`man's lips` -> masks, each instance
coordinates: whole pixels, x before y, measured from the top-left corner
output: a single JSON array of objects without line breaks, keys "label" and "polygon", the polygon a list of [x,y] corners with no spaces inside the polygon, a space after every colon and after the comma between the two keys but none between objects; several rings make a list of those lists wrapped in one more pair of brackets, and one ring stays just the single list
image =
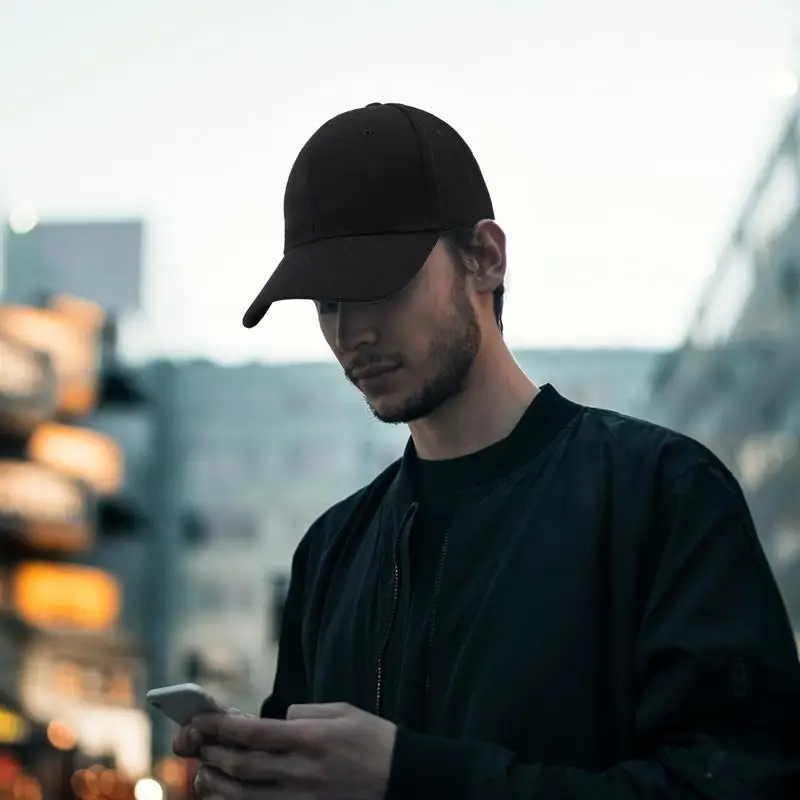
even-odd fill
[{"label": "man's lips", "polygon": [[373,366],[362,369],[354,370],[350,373],[353,380],[357,382],[377,378],[394,371],[400,368],[397,366]]}]

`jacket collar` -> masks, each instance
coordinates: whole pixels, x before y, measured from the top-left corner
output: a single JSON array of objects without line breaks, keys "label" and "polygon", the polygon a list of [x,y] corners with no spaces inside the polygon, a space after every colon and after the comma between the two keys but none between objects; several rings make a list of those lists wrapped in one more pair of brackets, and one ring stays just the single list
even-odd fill
[{"label": "jacket collar", "polygon": [[411,473],[413,461],[416,457],[413,440],[409,437],[400,460],[396,463],[399,467],[395,476],[388,488],[385,497],[386,502],[390,505],[403,512],[414,502],[415,498]]},{"label": "jacket collar", "polygon": [[[505,465],[515,471],[529,461],[533,461],[575,418],[583,407],[562,397],[550,384],[545,384],[541,389],[541,394],[535,400],[520,422],[519,426],[526,426],[522,431],[526,444],[523,460],[518,463],[510,462]],[[385,504],[403,515],[416,499],[413,478],[414,463],[417,457],[413,441],[409,435],[402,457],[391,466],[395,473],[389,484],[384,496]],[[492,483],[500,478],[490,470],[485,473],[486,483]]]}]

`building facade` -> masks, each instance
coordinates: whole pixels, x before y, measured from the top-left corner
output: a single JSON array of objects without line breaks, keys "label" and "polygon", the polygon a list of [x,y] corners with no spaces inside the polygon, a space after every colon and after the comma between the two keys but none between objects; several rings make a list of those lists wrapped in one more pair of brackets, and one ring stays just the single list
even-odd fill
[{"label": "building facade", "polygon": [[[116,786],[121,800],[132,793],[132,781],[150,774],[152,761],[150,723],[143,696],[148,685],[147,653],[135,624],[146,627],[135,602],[147,570],[130,553],[145,546],[145,496],[139,489],[140,465],[125,452],[143,433],[135,421],[147,413],[144,395],[131,390],[136,379],[116,361],[114,321],[97,302],[63,292],[70,278],[47,248],[38,248],[36,229],[20,234],[5,230],[5,284],[11,293],[0,304],[0,638],[3,642],[0,690],[23,722],[25,733],[16,754],[19,780],[37,783],[25,796],[47,799],[74,796],[77,777],[92,769]],[[95,255],[93,239],[85,241],[68,225],[42,226],[50,249],[58,250],[59,236],[74,259],[79,258],[82,240],[88,262]],[[126,541],[135,543],[122,558],[113,555]],[[20,275],[43,277],[33,283],[18,280]]]},{"label": "building facade", "polygon": [[740,479],[766,550],[796,628],[800,632],[800,404],[800,140],[798,107],[794,107],[745,204],[697,308],[695,317],[682,346],[663,358],[654,375],[651,413],[662,422],[694,436],[715,452]]}]

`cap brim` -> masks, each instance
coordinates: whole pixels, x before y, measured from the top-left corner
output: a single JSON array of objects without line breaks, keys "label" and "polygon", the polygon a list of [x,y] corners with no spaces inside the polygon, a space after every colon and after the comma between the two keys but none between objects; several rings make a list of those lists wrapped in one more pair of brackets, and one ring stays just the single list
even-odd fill
[{"label": "cap brim", "polygon": [[296,247],[287,253],[244,315],[243,322],[245,327],[252,328],[262,319],[273,302],[288,299],[309,299],[336,302],[376,302],[387,298],[403,289],[419,272],[439,239],[440,232],[423,232],[352,236],[328,239]]}]

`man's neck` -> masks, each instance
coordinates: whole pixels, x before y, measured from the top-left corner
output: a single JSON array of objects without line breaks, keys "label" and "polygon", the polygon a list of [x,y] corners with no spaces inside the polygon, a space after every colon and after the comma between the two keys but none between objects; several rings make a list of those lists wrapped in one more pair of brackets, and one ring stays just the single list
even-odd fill
[{"label": "man's neck", "polygon": [[462,392],[441,406],[434,414],[408,424],[418,457],[427,460],[441,460],[455,458],[479,451],[507,437],[513,430],[539,391],[521,369],[504,343],[500,339],[497,344],[481,348]]}]

